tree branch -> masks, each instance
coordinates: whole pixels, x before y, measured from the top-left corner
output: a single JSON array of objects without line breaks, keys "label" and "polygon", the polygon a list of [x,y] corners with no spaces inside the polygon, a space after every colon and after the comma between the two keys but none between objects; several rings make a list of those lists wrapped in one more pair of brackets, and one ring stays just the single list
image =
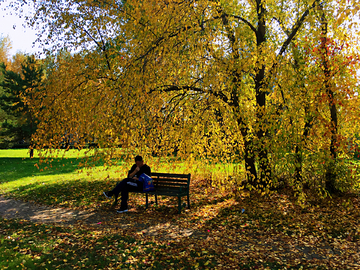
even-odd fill
[{"label": "tree branch", "polygon": [[[310,10],[315,8],[317,3],[319,2],[319,0],[315,0],[311,6],[311,7],[306,10],[301,17],[293,26],[291,31],[288,36],[288,37],[283,44],[277,56],[277,58],[284,54],[289,45],[293,40],[295,36],[296,35],[303,24],[306,18],[309,14]],[[278,65],[279,62],[277,60],[272,66],[270,69],[268,75],[269,73],[268,79],[274,72],[274,71]]]},{"label": "tree branch", "polygon": [[185,90],[191,90],[199,92],[205,92],[200,88],[188,85],[183,86],[171,85],[163,85],[150,90],[149,93],[152,93],[157,91],[164,92],[169,92]]},{"label": "tree branch", "polygon": [[242,21],[243,22],[250,27],[251,31],[252,30],[255,34],[257,30],[256,29],[251,23],[242,17],[235,15],[229,15],[232,17]]},{"label": "tree branch", "polygon": [[111,71],[111,67],[108,55],[106,49],[105,43],[103,39],[103,37],[99,28],[97,28],[98,34],[99,34],[102,45],[100,48],[103,52],[104,53],[107,64],[109,70]]},{"label": "tree branch", "polygon": [[315,0],[310,8],[305,11],[301,17],[294,25],[290,33],[281,48],[279,52],[278,56],[281,56],[286,50],[289,45],[293,39],[304,22],[306,18],[309,14],[310,10],[316,7],[316,3],[320,0]]}]

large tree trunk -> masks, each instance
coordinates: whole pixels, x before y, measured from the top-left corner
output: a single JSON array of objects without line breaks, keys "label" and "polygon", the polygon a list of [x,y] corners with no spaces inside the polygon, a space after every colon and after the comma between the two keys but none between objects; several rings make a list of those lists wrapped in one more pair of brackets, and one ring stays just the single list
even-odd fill
[{"label": "large tree trunk", "polygon": [[[267,134],[267,130],[264,126],[266,114],[266,94],[265,89],[262,88],[265,78],[265,67],[262,63],[256,70],[255,79],[256,103],[257,107],[256,108],[256,149],[259,166],[259,171],[260,175],[259,179],[258,184],[260,188],[264,188],[268,186],[269,181],[268,181],[271,177],[271,168],[269,162],[268,156],[268,152],[266,146],[265,141]],[[258,25],[256,35],[257,47],[260,55],[263,46],[266,41],[266,35],[265,12],[264,3],[260,0],[257,1]]]},{"label": "large tree trunk", "polygon": [[[254,146],[253,143],[252,136],[250,136],[249,131],[240,115],[237,115],[237,122],[241,132],[243,138],[244,144],[244,153],[245,167],[247,175],[247,180],[249,184],[255,187],[257,185],[258,179],[257,172],[255,164]],[[238,107],[237,110],[239,109]]]},{"label": "large tree trunk", "polygon": [[331,193],[334,193],[336,190],[335,185],[336,177],[336,171],[335,171],[337,156],[337,140],[338,126],[337,111],[334,98],[334,91],[332,90],[330,64],[328,58],[327,36],[328,34],[328,23],[325,15],[325,11],[320,3],[319,8],[321,15],[321,42],[322,62],[324,73],[324,84],[326,93],[328,97],[330,114],[330,130],[331,134],[330,143],[330,160],[327,165],[326,178],[326,190]]}]

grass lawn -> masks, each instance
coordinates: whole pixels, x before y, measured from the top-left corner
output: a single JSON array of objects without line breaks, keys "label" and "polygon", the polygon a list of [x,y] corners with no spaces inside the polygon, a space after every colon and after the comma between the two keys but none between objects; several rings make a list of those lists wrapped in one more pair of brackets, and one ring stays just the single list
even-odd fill
[{"label": "grass lawn", "polygon": [[[81,222],[71,225],[37,224],[25,220],[0,218],[0,269],[200,269],[360,269],[360,252],[359,248],[360,232],[359,220],[360,216],[359,195],[310,200],[306,205],[298,206],[286,190],[281,194],[275,194],[265,197],[261,197],[255,194],[245,193],[237,199],[211,188],[203,178],[196,174],[192,179],[191,196],[191,208],[178,216],[176,200],[167,198],[161,198],[159,207],[152,206],[149,210],[144,210],[144,195],[130,194],[130,204],[137,210],[118,216],[111,207],[112,201],[104,198],[102,191],[107,190],[126,174],[126,163],[120,162],[117,166],[107,167],[101,161],[89,170],[80,165],[82,153],[75,150],[68,153],[63,159],[55,158],[51,164],[39,164],[39,158],[28,159],[26,150],[0,150],[0,194],[18,199],[59,207],[88,210],[106,214],[106,218],[96,227]],[[184,172],[187,166],[165,167],[155,164],[155,171],[168,170]],[[148,228],[162,228],[159,234],[144,233]],[[193,231],[191,236],[181,236],[180,231]]]},{"label": "grass lawn", "polygon": [[[41,163],[37,155],[32,159],[26,157],[27,150],[0,150],[0,164],[2,168],[0,172],[0,194],[6,194],[21,200],[30,201],[51,205],[54,204],[65,206],[74,201],[79,201],[74,206],[86,205],[86,198],[84,202],[80,199],[85,197],[97,190],[102,189],[115,182],[117,178],[125,174],[121,166],[107,167],[100,162],[94,167],[86,168],[81,165],[83,154],[76,150],[70,151],[62,158],[53,158],[52,164]],[[98,181],[106,179],[106,181]]]}]

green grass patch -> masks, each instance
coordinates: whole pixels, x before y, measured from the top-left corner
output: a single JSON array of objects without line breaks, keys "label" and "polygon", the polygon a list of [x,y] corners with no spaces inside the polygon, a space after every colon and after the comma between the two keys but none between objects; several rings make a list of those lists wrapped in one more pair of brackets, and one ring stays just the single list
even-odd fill
[{"label": "green grass patch", "polygon": [[36,155],[31,159],[26,157],[27,150],[0,150],[0,165],[2,169],[0,172],[0,193],[12,197],[26,201],[35,201],[39,203],[50,205],[59,205],[79,207],[83,207],[96,204],[100,190],[106,190],[124,176],[125,172],[121,160],[118,166],[104,166],[104,162],[100,160],[93,166],[86,166],[83,158],[85,154],[75,150],[71,150],[65,153],[65,157],[54,157],[48,162],[41,162],[40,158]]}]

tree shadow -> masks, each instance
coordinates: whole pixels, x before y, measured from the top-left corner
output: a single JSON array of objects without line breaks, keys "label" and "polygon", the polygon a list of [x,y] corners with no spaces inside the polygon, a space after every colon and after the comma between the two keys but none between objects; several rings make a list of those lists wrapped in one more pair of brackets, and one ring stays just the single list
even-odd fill
[{"label": "tree shadow", "polygon": [[[40,158],[7,158],[2,157],[0,160],[0,178],[2,183],[10,182],[15,181],[22,178],[34,176],[42,176],[49,175],[64,174],[74,172],[85,167],[83,159],[79,158],[54,158],[51,162],[47,163],[41,162]],[[104,162],[100,160],[95,164],[91,164],[93,165],[100,166],[104,164]]]},{"label": "tree shadow", "polygon": [[102,188],[103,183],[99,181],[90,181],[83,179],[68,181],[63,181],[61,180],[57,182],[47,183],[43,183],[39,182],[27,184],[20,187],[16,190],[12,191],[12,196],[19,198],[26,201],[31,200],[41,204],[58,206],[63,207],[75,208],[85,206],[88,204],[95,204],[97,200],[93,194],[94,190],[98,190]]}]

